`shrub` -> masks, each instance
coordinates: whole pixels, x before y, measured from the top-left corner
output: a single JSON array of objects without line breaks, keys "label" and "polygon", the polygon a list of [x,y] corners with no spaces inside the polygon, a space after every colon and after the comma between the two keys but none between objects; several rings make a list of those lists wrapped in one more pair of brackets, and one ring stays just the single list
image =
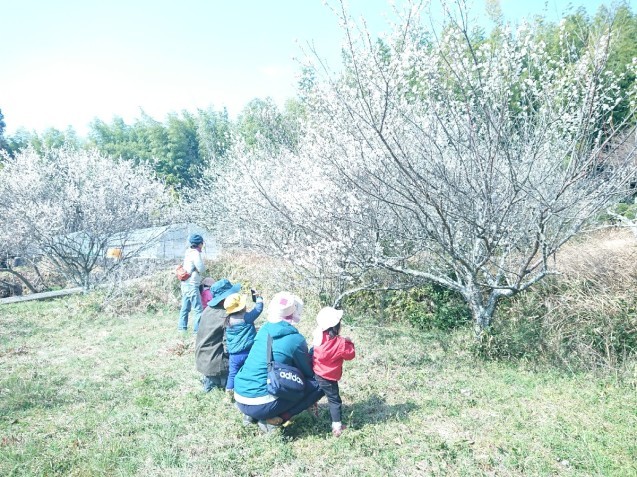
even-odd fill
[{"label": "shrub", "polygon": [[546,315],[546,308],[542,294],[536,291],[538,290],[525,293],[515,298],[505,305],[501,306],[497,312],[496,317],[490,328],[482,333],[477,341],[473,340],[472,347],[473,353],[485,359],[498,360],[540,360],[547,356],[544,344],[545,340],[542,317]]},{"label": "shrub", "polygon": [[180,292],[179,283],[174,274],[172,266],[169,270],[157,270],[145,277],[113,284],[112,288],[104,290],[103,294],[98,297],[99,303],[94,304],[102,311],[114,315],[128,315],[134,313],[144,313],[156,311],[163,307],[179,308],[180,298]]},{"label": "shrub", "polygon": [[519,359],[548,362],[579,370],[587,370],[603,368],[615,369],[624,365],[632,358],[637,357],[637,298],[633,294],[622,296],[603,294],[583,294],[575,289],[568,289],[557,295],[548,294],[546,289],[537,289],[511,301],[510,306],[501,308],[492,326],[473,346],[473,351],[479,356],[489,359]]},{"label": "shrub", "polygon": [[343,304],[344,308],[350,308],[355,312],[363,314],[373,314],[378,321],[405,321],[420,329],[426,330],[430,329],[451,330],[469,323],[471,319],[471,315],[467,306],[460,296],[437,285],[428,284],[423,286],[411,288],[406,290],[394,290],[378,292],[363,291],[346,298]]},{"label": "shrub", "polygon": [[637,295],[633,292],[637,280],[636,245],[633,238],[625,231],[612,231],[589,236],[587,240],[567,247],[557,259],[564,273],[516,297],[499,308],[492,326],[473,347],[475,354],[488,359],[520,359],[549,362],[577,370],[606,369],[618,369],[630,365],[630,361],[637,357]]}]

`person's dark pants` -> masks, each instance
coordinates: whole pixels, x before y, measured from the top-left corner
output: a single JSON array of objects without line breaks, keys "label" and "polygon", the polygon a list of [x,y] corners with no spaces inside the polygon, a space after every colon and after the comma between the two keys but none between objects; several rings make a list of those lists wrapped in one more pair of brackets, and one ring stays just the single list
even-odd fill
[{"label": "person's dark pants", "polygon": [[217,376],[204,376],[201,380],[204,392],[210,392],[214,387],[224,389],[226,385],[228,375],[229,374],[225,373]]},{"label": "person's dark pants", "polygon": [[249,354],[249,350],[238,353],[229,353],[229,372],[226,387],[229,391],[234,389],[234,380],[236,375],[241,368],[245,362]]},{"label": "person's dark pants", "polygon": [[274,401],[265,404],[253,405],[248,405],[237,402],[236,404],[240,411],[244,414],[260,421],[275,417],[280,416],[285,420],[289,420],[293,416],[298,414],[307,409],[319,400],[324,394],[316,381],[308,379],[306,381],[305,393],[301,399],[297,401],[288,401],[280,398]]},{"label": "person's dark pants", "polygon": [[326,379],[319,376],[316,376],[317,381],[320,388],[324,393],[328,400],[332,422],[341,422],[342,412],[342,401],[340,397],[338,382]]}]

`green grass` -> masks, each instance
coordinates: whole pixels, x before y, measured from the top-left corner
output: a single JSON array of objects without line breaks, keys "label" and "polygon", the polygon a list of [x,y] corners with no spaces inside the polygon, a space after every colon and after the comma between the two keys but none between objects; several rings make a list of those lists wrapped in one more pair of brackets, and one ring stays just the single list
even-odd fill
[{"label": "green grass", "polygon": [[[358,357],[346,365],[341,387],[344,404],[344,421],[349,427],[340,439],[331,438],[327,403],[321,400],[318,420],[303,412],[289,428],[270,436],[261,435],[255,427],[243,428],[239,413],[224,399],[223,392],[202,393],[194,366],[193,337],[176,332],[177,310],[160,309],[151,313],[107,316],[86,297],[71,297],[54,301],[0,307],[0,476],[65,476],[312,475],[383,476],[388,475],[637,476],[637,398],[635,389],[610,379],[587,374],[569,375],[553,369],[528,369],[528,365],[480,361],[463,351],[461,334],[424,333],[405,327],[382,328],[348,318],[343,331],[355,340]],[[300,328],[309,337],[313,321],[309,311]]]}]

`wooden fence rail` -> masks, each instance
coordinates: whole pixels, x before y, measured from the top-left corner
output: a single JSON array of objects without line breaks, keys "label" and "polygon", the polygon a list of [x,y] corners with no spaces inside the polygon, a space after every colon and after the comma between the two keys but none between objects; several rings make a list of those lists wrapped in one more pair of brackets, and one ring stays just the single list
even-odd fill
[{"label": "wooden fence rail", "polygon": [[84,289],[81,287],[74,288],[70,288],[61,290],[37,293],[30,294],[26,295],[16,296],[5,298],[0,299],[0,305],[5,304],[9,304],[29,301],[36,300],[43,300],[81,293]]}]

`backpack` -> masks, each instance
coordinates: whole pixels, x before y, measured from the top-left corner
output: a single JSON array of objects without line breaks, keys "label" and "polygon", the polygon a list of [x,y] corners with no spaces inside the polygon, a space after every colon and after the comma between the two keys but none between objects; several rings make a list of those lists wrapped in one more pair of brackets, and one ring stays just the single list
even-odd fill
[{"label": "backpack", "polygon": [[191,273],[186,270],[183,266],[182,264],[181,264],[176,267],[175,272],[177,277],[180,281],[184,281],[188,280],[191,276]]}]

